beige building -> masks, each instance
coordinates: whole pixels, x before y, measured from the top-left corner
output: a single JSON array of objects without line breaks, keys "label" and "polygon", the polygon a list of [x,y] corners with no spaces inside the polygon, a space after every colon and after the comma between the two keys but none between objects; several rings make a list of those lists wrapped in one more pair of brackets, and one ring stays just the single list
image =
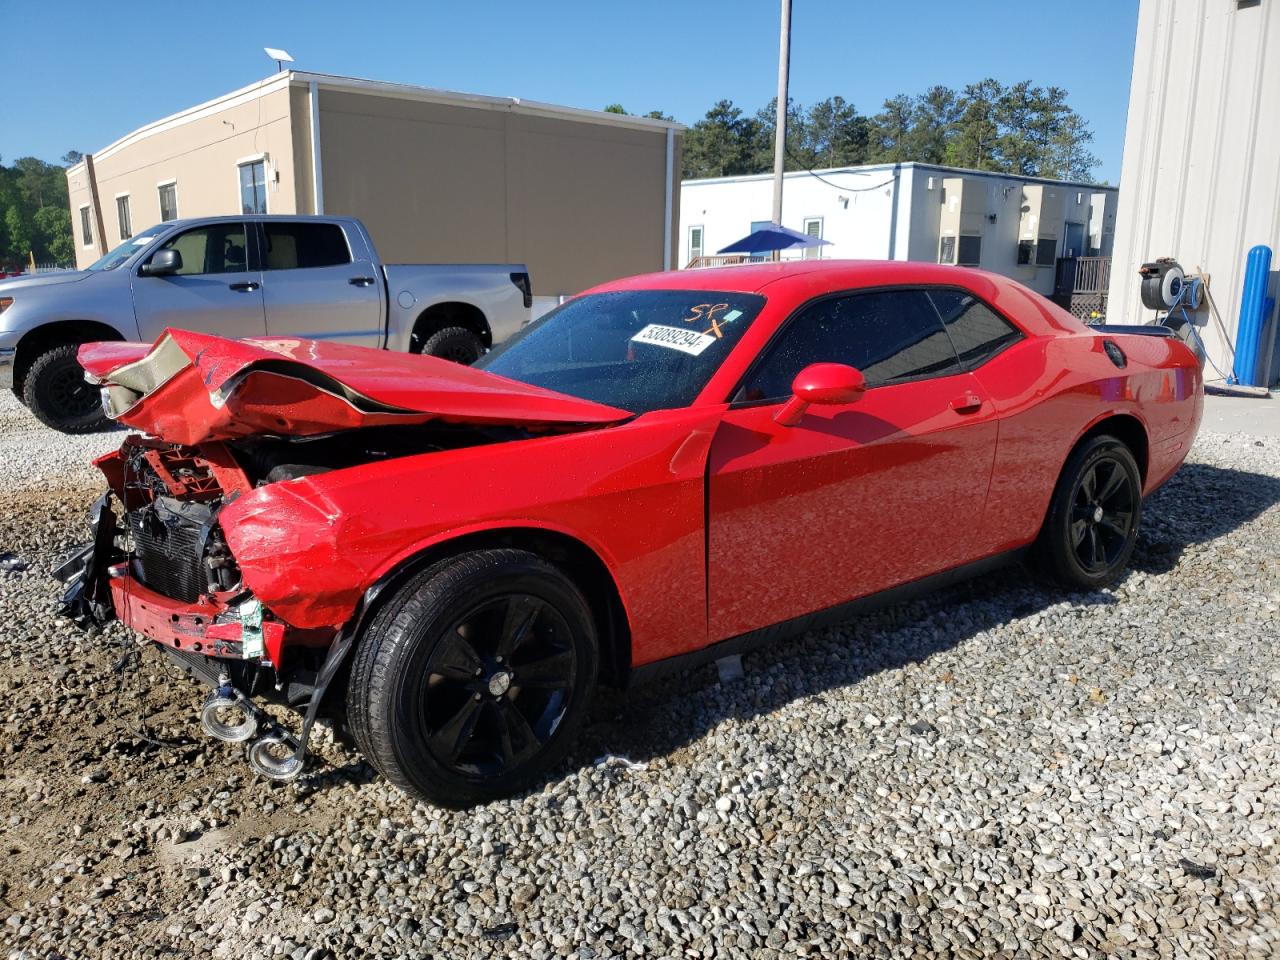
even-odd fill
[{"label": "beige building", "polygon": [[133,233],[165,219],[243,213],[350,215],[365,221],[385,262],[465,263],[524,262],[529,267],[536,296],[566,295],[619,276],[674,267],[679,211],[678,175],[683,127],[676,123],[504,98],[472,95],[406,85],[289,71],[157,121],[128,134],[67,170],[78,266],[87,265]]}]

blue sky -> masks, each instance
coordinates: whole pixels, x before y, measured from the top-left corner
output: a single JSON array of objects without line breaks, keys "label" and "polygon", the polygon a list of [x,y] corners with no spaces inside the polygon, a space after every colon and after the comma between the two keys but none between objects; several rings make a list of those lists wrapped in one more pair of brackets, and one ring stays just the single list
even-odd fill
[{"label": "blue sky", "polygon": [[[305,3],[143,3],[116,5],[72,0],[55,5],[8,4],[3,18],[8,91],[0,101],[0,155],[6,163],[23,154],[55,160],[70,148],[91,152],[144,123],[261,78],[275,69],[260,49],[267,44],[291,51],[298,68],[597,108],[616,101],[635,113],[657,108],[691,124],[721,97],[753,111],[772,97],[776,83],[778,4],[773,0],[618,1],[492,0],[402,2],[315,0]],[[1066,6],[1044,2],[793,0],[792,96],[805,104],[838,93],[869,114],[894,93],[917,93],[936,83],[958,86],[989,75],[1006,82],[1025,79],[1064,87],[1095,133],[1096,177],[1118,183],[1138,0],[1078,0]]]}]

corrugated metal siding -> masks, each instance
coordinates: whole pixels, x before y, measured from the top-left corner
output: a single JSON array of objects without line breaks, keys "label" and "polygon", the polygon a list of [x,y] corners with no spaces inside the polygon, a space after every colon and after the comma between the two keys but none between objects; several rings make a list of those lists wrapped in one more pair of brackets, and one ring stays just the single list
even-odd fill
[{"label": "corrugated metal siding", "polygon": [[[1245,255],[1254,244],[1280,245],[1280,1],[1240,7],[1235,0],[1141,0],[1122,170],[1108,321],[1141,322],[1151,318],[1140,302],[1137,268],[1148,259],[1173,255],[1189,273],[1201,268],[1210,275],[1212,292],[1230,336],[1235,339]],[[1229,373],[1231,354],[1211,318],[1204,311],[1198,321],[1212,359]]]}]

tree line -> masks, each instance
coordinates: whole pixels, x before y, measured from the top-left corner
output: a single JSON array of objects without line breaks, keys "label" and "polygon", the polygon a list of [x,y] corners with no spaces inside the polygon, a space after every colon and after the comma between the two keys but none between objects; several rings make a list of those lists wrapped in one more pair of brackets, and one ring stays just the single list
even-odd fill
[{"label": "tree line", "polygon": [[74,244],[69,207],[66,168],[80,161],[82,155],[72,150],[62,158],[62,165],[48,163],[34,157],[21,157],[8,166],[0,162],[0,269],[26,266],[32,254],[37,263],[54,262],[65,265],[74,261]]},{"label": "tree line", "polygon": [[[918,95],[898,95],[885,101],[880,111],[868,116],[838,95],[806,107],[792,100],[787,107],[786,169],[794,170],[913,161],[1028,176],[1088,180],[1100,161],[1088,149],[1094,137],[1085,120],[1068,104],[1066,89],[1023,81],[1007,85],[989,77],[958,90],[939,84]],[[719,101],[687,131],[683,147],[684,179],[764,173],[773,169],[776,98],[752,115],[727,99]],[[672,120],[657,110],[644,116]],[[605,109],[626,114],[619,103]]]}]

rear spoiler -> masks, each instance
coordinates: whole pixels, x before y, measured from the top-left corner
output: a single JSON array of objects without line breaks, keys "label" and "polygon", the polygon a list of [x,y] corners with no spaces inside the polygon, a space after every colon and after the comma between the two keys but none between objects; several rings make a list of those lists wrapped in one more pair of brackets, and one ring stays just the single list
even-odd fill
[{"label": "rear spoiler", "polygon": [[1139,335],[1159,337],[1176,337],[1175,331],[1169,327],[1161,324],[1149,325],[1105,324],[1088,325],[1088,329],[1092,332],[1104,335]]}]

